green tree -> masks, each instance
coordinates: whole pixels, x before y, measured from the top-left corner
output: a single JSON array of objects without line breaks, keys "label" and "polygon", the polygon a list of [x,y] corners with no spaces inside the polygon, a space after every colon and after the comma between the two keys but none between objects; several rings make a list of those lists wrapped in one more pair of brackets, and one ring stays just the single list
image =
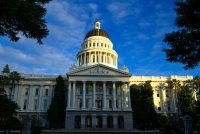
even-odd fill
[{"label": "green tree", "polygon": [[[13,92],[14,88],[15,90],[15,85],[20,81],[21,77],[19,73],[15,71],[11,72],[9,76],[9,80],[11,85],[11,92]],[[13,93],[11,93],[11,94],[12,94]]]},{"label": "green tree", "polygon": [[10,72],[10,69],[8,64],[6,64],[3,69],[2,72],[2,73],[7,74],[11,73]]},{"label": "green tree", "polygon": [[0,36],[7,36],[9,37],[11,41],[17,41],[20,39],[19,34],[23,35],[27,38],[31,38],[36,39],[39,44],[42,44],[42,38],[46,37],[48,35],[48,31],[44,17],[46,13],[46,10],[43,6],[51,0],[0,0]]},{"label": "green tree", "polygon": [[149,129],[147,128],[153,129],[151,128],[156,128],[158,124],[157,118],[157,114],[154,108],[153,96],[153,92],[152,87],[150,83],[152,82],[148,81],[141,85],[131,85],[131,95],[132,107],[134,111],[133,112],[133,116],[137,123],[139,128],[144,129]]},{"label": "green tree", "polygon": [[181,63],[185,65],[184,68],[187,69],[192,69],[199,65],[200,59],[200,31],[200,1],[198,0],[183,0],[185,1],[180,1],[176,2],[176,8],[175,10],[177,14],[176,23],[176,24],[179,28],[179,30],[178,31],[166,34],[164,39],[162,40],[168,44],[169,48],[164,49],[165,54],[166,52],[167,60],[170,62],[177,62]]},{"label": "green tree", "polygon": [[5,85],[9,84],[10,80],[9,74],[10,72],[9,66],[7,65],[6,65],[3,70],[1,75],[0,73],[0,107],[1,105],[0,112],[0,129],[7,130],[11,129],[15,129],[21,127],[21,122],[17,119],[16,115],[17,113],[17,109],[19,109],[18,105],[13,101],[9,99],[7,95],[6,96]]},{"label": "green tree", "polygon": [[47,113],[48,113],[48,117],[47,115],[49,122],[50,120],[50,127],[55,128],[62,128],[64,127],[65,117],[65,110],[66,106],[65,97],[65,84],[63,79],[62,76],[58,76],[57,80],[56,78],[56,83],[54,93],[50,107]]},{"label": "green tree", "polygon": [[193,89],[190,89],[189,86],[185,85],[181,86],[181,91],[179,92],[178,99],[178,105],[180,106],[181,114],[184,115],[188,114],[189,115],[193,115],[195,111],[195,101]]}]

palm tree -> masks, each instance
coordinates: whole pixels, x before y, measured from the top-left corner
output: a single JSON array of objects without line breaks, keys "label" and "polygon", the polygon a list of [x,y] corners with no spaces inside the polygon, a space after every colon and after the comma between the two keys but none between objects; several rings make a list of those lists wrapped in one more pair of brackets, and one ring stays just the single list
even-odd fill
[{"label": "palm tree", "polygon": [[[181,85],[179,80],[173,79],[168,82],[169,86],[172,91],[171,92],[171,97],[174,99],[171,99],[175,101],[173,101],[174,103],[174,108],[176,109],[176,113],[177,111],[178,110],[180,109],[177,109],[178,100],[177,97],[178,99],[177,95],[178,97],[179,90]],[[173,91],[174,89],[174,93]]]},{"label": "palm tree", "polygon": [[[12,96],[13,89],[15,89],[16,81],[18,83],[20,81],[21,77],[19,73],[15,71],[14,71],[10,73],[9,78],[11,86],[11,94]],[[10,97],[11,97],[11,96],[10,96]]]}]

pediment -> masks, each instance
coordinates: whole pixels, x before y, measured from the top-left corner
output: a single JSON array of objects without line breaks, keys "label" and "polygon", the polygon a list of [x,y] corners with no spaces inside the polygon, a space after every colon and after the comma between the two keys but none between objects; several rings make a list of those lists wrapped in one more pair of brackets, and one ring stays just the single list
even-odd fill
[{"label": "pediment", "polygon": [[89,75],[102,76],[124,76],[128,77],[132,75],[131,74],[124,72],[120,70],[109,67],[104,65],[99,64],[97,65],[90,66],[88,67],[82,68],[72,71],[69,72],[68,75],[74,75],[85,76],[83,75],[87,76]]}]

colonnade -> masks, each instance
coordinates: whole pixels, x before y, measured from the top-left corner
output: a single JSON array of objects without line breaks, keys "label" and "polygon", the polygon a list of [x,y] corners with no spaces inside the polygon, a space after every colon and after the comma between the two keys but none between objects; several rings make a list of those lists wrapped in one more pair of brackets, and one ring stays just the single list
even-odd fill
[{"label": "colonnade", "polygon": [[92,63],[105,63],[110,64],[114,66],[117,66],[117,57],[113,54],[106,52],[96,51],[93,51],[89,52],[84,52],[78,55],[78,59],[77,61],[78,65],[84,65]]},{"label": "colonnade", "polygon": [[[76,81],[69,81],[68,86],[68,97],[67,108],[68,110],[73,109],[73,110],[76,109],[76,89],[77,91],[76,85]],[[122,103],[123,103],[122,107],[123,109],[127,109],[131,110],[130,90],[129,82],[123,82],[124,85],[126,85],[126,87],[125,89],[121,89],[124,93],[124,98]],[[117,109],[116,102],[116,82],[112,82],[112,109],[115,110]],[[87,81],[82,81],[83,87],[81,90],[82,90],[82,97],[83,103],[81,109],[84,110],[86,109],[86,85]],[[92,95],[92,108],[94,111],[97,107],[96,106],[96,81],[93,81]],[[103,105],[102,109],[105,110],[108,108],[106,101],[107,100],[106,87],[106,81],[102,81],[103,87]],[[127,102],[128,100],[128,104]]]}]

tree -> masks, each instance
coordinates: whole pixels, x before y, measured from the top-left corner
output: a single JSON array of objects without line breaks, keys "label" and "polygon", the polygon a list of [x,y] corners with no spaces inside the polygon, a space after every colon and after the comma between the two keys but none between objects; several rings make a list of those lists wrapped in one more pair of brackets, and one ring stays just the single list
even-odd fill
[{"label": "tree", "polygon": [[39,44],[42,44],[42,38],[46,37],[48,34],[48,30],[46,24],[46,20],[42,17],[44,17],[46,13],[46,9],[43,6],[51,0],[1,0],[0,3],[0,36],[7,36],[9,37],[11,41],[17,41],[20,39],[19,35],[21,34],[25,36],[27,38],[31,38],[36,39]]},{"label": "tree", "polygon": [[177,62],[181,63],[185,65],[184,68],[187,69],[192,69],[199,65],[200,59],[200,9],[200,1],[198,0],[186,0],[182,1],[176,2],[176,8],[175,10],[177,14],[176,23],[176,24],[179,28],[179,30],[178,31],[166,34],[164,39],[162,40],[168,44],[169,48],[164,49],[164,53],[165,52],[167,57],[167,61],[172,62]]},{"label": "tree", "polygon": [[10,70],[8,65],[6,65],[3,70],[2,73],[1,75],[0,73],[0,107],[1,105],[0,112],[0,129],[4,129],[5,131],[7,130],[21,127],[21,123],[16,117],[17,111],[15,110],[19,109],[18,105],[13,101],[9,99],[7,95],[6,94],[5,88],[4,86],[8,84],[9,84],[10,80],[9,73],[10,75]]},{"label": "tree", "polygon": [[[173,97],[170,99],[174,100],[174,107],[177,108],[177,107],[178,100],[177,100],[180,88],[181,85],[179,80],[173,79],[169,81],[168,82],[169,87],[171,90],[171,95],[169,95]],[[179,111],[179,109],[177,109],[178,111],[175,112],[178,112],[179,115]],[[174,93],[173,91],[174,88]]]},{"label": "tree", "polygon": [[52,101],[49,109],[47,113],[48,113],[47,117],[50,122],[50,127],[55,128],[62,128],[64,127],[65,117],[65,110],[66,106],[65,97],[65,84],[63,79],[62,76],[58,76],[58,79],[57,77],[56,81],[54,96],[52,99]]},{"label": "tree", "polygon": [[[16,83],[18,83],[20,81],[21,77],[19,73],[15,71],[14,71],[12,72],[11,72],[9,76],[9,80],[11,85],[11,92],[13,92],[13,91],[15,88]],[[11,93],[11,94],[12,94],[13,93]]]},{"label": "tree", "polygon": [[7,74],[11,73],[10,72],[10,69],[8,64],[6,64],[3,69],[2,72],[2,73]]},{"label": "tree", "polygon": [[186,85],[182,85],[184,86],[181,86],[181,91],[179,92],[178,99],[178,105],[180,106],[181,114],[184,115],[188,114],[189,115],[193,115],[195,111],[195,100],[194,96],[193,92],[194,93],[192,89],[188,88],[190,87]]},{"label": "tree", "polygon": [[150,83],[150,81],[148,81],[141,85],[131,85],[131,95],[132,107],[134,111],[133,110],[133,115],[135,119],[137,124],[138,124],[139,128],[145,129],[150,128],[156,128],[158,124],[157,119],[157,115],[154,108],[153,96],[153,92],[152,87]]}]

